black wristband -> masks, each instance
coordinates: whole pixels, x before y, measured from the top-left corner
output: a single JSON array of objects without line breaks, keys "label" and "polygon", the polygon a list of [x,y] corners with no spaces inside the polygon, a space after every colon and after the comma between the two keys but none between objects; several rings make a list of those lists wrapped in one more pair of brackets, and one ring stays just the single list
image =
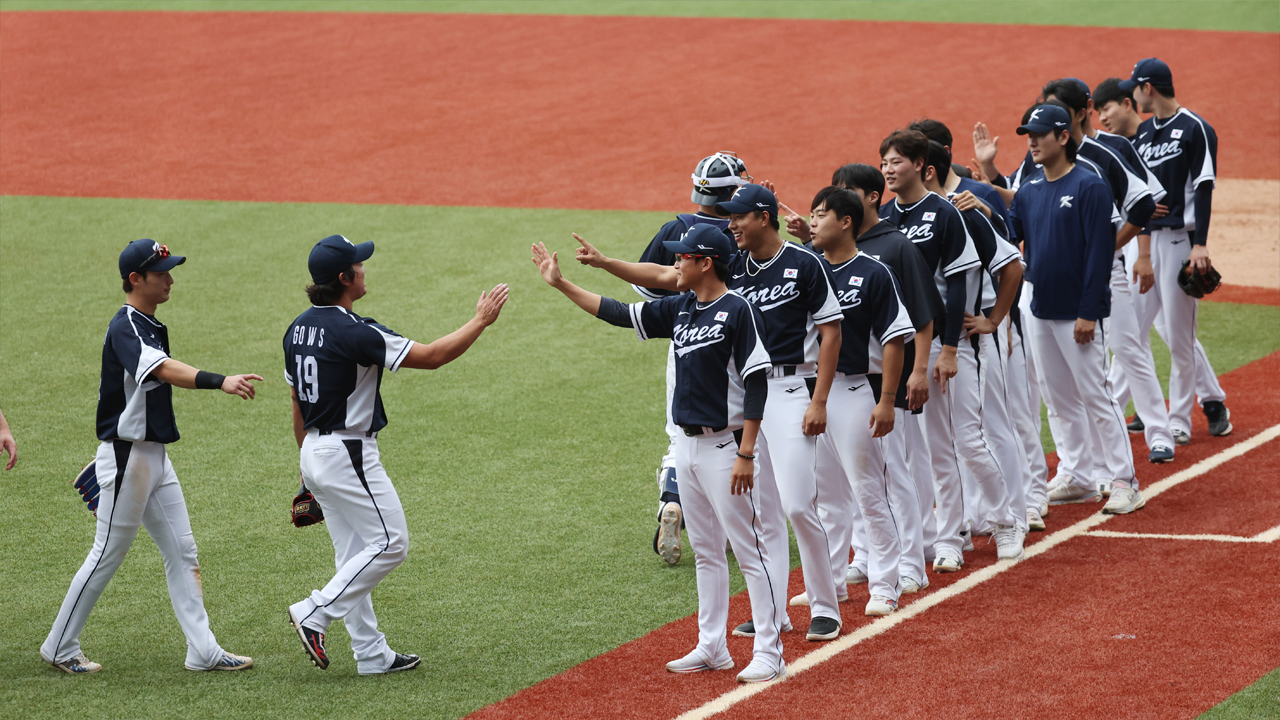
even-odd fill
[{"label": "black wristband", "polygon": [[198,369],[195,380],[195,385],[196,389],[221,389],[222,385],[225,380],[226,376],[201,370]]},{"label": "black wristband", "polygon": [[752,460],[752,461],[756,459],[756,455],[745,455],[740,452],[735,452],[736,456],[743,459]]}]

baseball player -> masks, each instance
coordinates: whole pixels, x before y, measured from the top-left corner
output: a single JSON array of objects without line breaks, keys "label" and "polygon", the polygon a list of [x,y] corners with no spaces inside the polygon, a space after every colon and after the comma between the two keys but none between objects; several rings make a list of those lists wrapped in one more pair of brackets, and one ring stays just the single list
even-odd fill
[{"label": "baseball player", "polygon": [[983,500],[967,504],[988,510],[974,521],[991,527],[999,541],[1000,559],[1015,559],[1023,554],[1018,525],[1026,520],[1022,511],[1010,512],[1006,479],[983,437],[981,425],[981,379],[977,348],[971,346],[964,354],[957,351],[966,311],[974,307],[981,260],[960,210],[924,185],[930,140],[917,131],[897,130],[881,143],[882,169],[889,188],[898,194],[893,203],[881,207],[880,217],[897,226],[919,247],[934,272],[934,282],[945,299],[946,313],[931,350],[932,371],[930,397],[941,401],[924,405],[924,437],[932,466],[937,507],[938,531],[934,564],[935,572],[955,572],[963,565],[965,498],[957,460],[962,460],[974,477]]},{"label": "baseball player", "polygon": [[8,423],[1,411],[0,413],[0,451],[8,454],[8,460],[5,465],[5,470],[11,470],[15,465],[18,457],[16,443]]},{"label": "baseball player", "polygon": [[[993,185],[962,176],[953,171],[961,166],[953,162],[942,186],[945,190],[944,196],[949,197],[965,192],[970,192],[987,205],[993,212],[998,214],[1001,224],[1006,228],[1008,223],[1006,203]],[[907,129],[919,131],[932,141],[940,143],[948,153],[952,153],[953,137],[948,127],[942,122],[927,118],[921,118],[909,125]]]},{"label": "baseball player", "polygon": [[1151,292],[1137,299],[1141,327],[1147,330],[1155,323],[1170,350],[1172,361],[1169,389],[1169,425],[1176,444],[1190,442],[1190,414],[1195,394],[1199,394],[1211,435],[1222,436],[1231,433],[1230,413],[1225,404],[1225,395],[1195,333],[1198,300],[1182,293],[1176,282],[1184,259],[1195,271],[1204,273],[1212,266],[1206,246],[1212,207],[1212,193],[1216,179],[1217,136],[1212,127],[1199,116],[1181,107],[1175,96],[1171,72],[1165,62],[1150,57],[1136,64],[1131,79],[1118,83],[1119,90],[1131,92],[1139,110],[1155,114],[1139,125],[1134,141],[1135,148],[1167,193],[1164,202],[1169,214],[1151,221],[1152,270],[1156,280]]},{"label": "baseball player", "polygon": [[[899,290],[915,331],[912,341],[904,346],[903,368],[895,398],[896,426],[900,431],[880,438],[889,486],[889,505],[895,519],[901,547],[899,578],[901,594],[911,594],[929,585],[925,564],[933,560],[937,530],[932,476],[917,421],[929,394],[928,365],[934,320],[944,314],[944,304],[921,252],[895,226],[879,219],[879,210],[885,187],[884,177],[876,167],[858,163],[843,165],[833,173],[831,185],[854,192],[864,209],[856,240],[859,251],[888,265],[899,282]],[[868,583],[868,548],[866,527],[856,503],[850,513],[852,524],[851,546],[854,556],[844,572],[846,584]],[[808,221],[793,212],[786,219],[789,233],[810,243],[812,235]],[[843,548],[836,548],[832,563],[838,574],[848,555]],[[920,448],[913,463],[907,457],[908,436],[916,438],[910,445]],[[877,388],[881,377],[873,372],[867,378]],[[802,594],[791,601],[800,605],[808,600]]]},{"label": "baseball player", "polygon": [[[845,587],[838,587],[831,574],[832,547],[842,541],[834,536],[832,519],[822,520],[817,509],[822,496],[842,493],[840,488],[822,485],[819,481],[836,482],[831,478],[819,478],[815,472],[818,435],[825,431],[827,400],[838,359],[842,313],[831,286],[827,266],[811,251],[782,239],[778,233],[778,203],[773,193],[760,185],[746,184],[736,190],[731,200],[716,205],[720,211],[730,213],[729,227],[740,250],[732,259],[728,287],[759,308],[765,319],[766,346],[774,364],[769,373],[769,398],[762,421],[760,446],[762,482],[776,483],[784,509],[797,538],[811,618],[807,640],[830,640],[838,636],[840,625],[838,598],[848,595]],[[578,261],[605,270],[626,281],[648,287],[675,289],[675,269],[650,263],[628,263],[606,258],[579,237]],[[789,557],[784,536],[772,556],[780,559]],[[754,630],[746,623],[734,633],[747,636]],[[781,576],[786,570],[780,565],[775,574]]]},{"label": "baseball player", "polygon": [[681,293],[650,302],[629,305],[583,290],[561,276],[557,256],[540,244],[532,246],[533,258],[544,280],[588,313],[616,326],[633,328],[641,340],[658,337],[670,338],[676,350],[676,379],[671,412],[681,431],[676,443],[676,463],[687,530],[696,555],[699,636],[696,648],[686,656],[666,664],[669,671],[680,673],[730,669],[735,665],[727,647],[729,576],[725,545],[728,539],[747,584],[755,630],[753,659],[738,676],[738,682],[765,682],[785,675],[779,631],[783,624],[786,575],[777,574],[778,563],[769,555],[785,543],[786,531],[775,486],[757,476],[758,437],[770,390],[766,377],[772,365],[764,340],[764,319],[759,310],[725,285],[738,252],[724,231],[710,224],[697,224],[677,240],[666,241],[665,247],[676,256],[670,283],[656,277],[641,283],[647,287],[663,287]]},{"label": "baseball player", "polygon": [[[681,214],[661,227],[644,251],[639,261],[671,265],[675,256],[664,246],[667,241],[678,240],[681,235],[697,224],[710,224],[722,229],[727,228],[728,218],[716,209],[715,203],[729,199],[736,188],[750,180],[745,164],[731,152],[719,152],[700,160],[692,174],[693,188],[690,196],[696,212],[689,214]],[[667,406],[666,429],[670,443],[658,469],[659,502],[658,523],[653,542],[653,550],[670,565],[678,564],[681,555],[681,528],[683,523],[679,498],[678,481],[674,463],[676,438],[680,431],[672,419],[670,410],[675,378],[675,356],[673,346],[668,351],[666,375]],[[655,300],[675,293],[661,288],[647,288],[636,285],[632,287],[646,300]]]},{"label": "baseball player", "polygon": [[[1162,187],[1157,198],[1152,191],[1150,178],[1126,160],[1123,153],[1098,140],[1089,118],[1094,105],[1088,87],[1076,78],[1053,80],[1043,87],[1043,96],[1047,102],[1057,100],[1067,108],[1072,117],[1072,137],[1078,144],[1079,155],[1092,161],[1105,172],[1122,225],[1117,229],[1116,246],[1111,273],[1111,326],[1107,338],[1109,348],[1126,376],[1132,379],[1135,405],[1140,414],[1151,417],[1146,436],[1150,463],[1171,462],[1174,457],[1174,443],[1169,431],[1163,394],[1157,377],[1149,343],[1149,330],[1144,338],[1138,323],[1124,249],[1131,244],[1139,249],[1137,256],[1149,256],[1149,236],[1139,234],[1155,210],[1155,201],[1164,195]],[[1097,460],[1104,455],[1096,450],[1090,454]],[[1128,145],[1122,139],[1116,138],[1123,145]],[[1091,436],[1099,440],[1095,430]]]},{"label": "baseball player", "polygon": [[[1115,480],[1104,513],[1130,513],[1144,506],[1130,454],[1118,450],[1126,446],[1121,412],[1107,392],[1105,338],[1110,307],[1109,278],[1115,247],[1112,194],[1106,182],[1076,165],[1076,142],[1071,136],[1070,113],[1061,105],[1045,104],[1035,106],[1017,132],[1028,136],[1028,148],[1043,173],[1027,179],[1018,189],[1010,209],[1012,235],[1024,243],[1030,281],[1034,287],[1031,309],[1037,320],[1031,330],[1038,373],[1053,382],[1041,382],[1048,404],[1057,415],[1063,435],[1058,448],[1088,448],[1088,423],[1097,425],[1108,474]],[[1097,497],[1097,488],[1069,456],[1061,456],[1060,474],[1067,482],[1049,491],[1050,503],[1076,502]]]},{"label": "baseball player", "polygon": [[[1016,560],[1022,557],[1027,524],[1024,482],[1028,469],[1009,416],[1006,388],[1006,356],[996,331],[1012,306],[1022,279],[1020,255],[1004,238],[1005,228],[999,215],[970,192],[950,199],[966,203],[967,210],[956,205],[982,264],[980,269],[966,277],[966,294],[971,298],[964,320],[965,335],[957,354],[972,371],[953,384],[951,413],[958,438],[964,437],[965,429],[977,426],[981,443],[972,443],[971,455],[984,460],[976,465],[984,468],[993,462],[1005,487],[997,493],[984,486],[974,469],[975,463],[967,460],[960,469],[962,482],[968,483],[966,511],[969,527],[975,532],[990,532],[996,542],[998,559]],[[929,192],[942,196],[946,192],[943,186],[952,166],[950,150],[931,140],[923,184]],[[969,377],[977,377],[976,393],[963,392]]]},{"label": "baseball player", "polygon": [[154,316],[158,305],[168,301],[174,281],[170,271],[187,259],[170,253],[167,246],[145,239],[131,242],[119,255],[118,265],[127,301],[110,321],[104,341],[97,411],[97,434],[100,441],[95,461],[99,487],[96,534],[89,555],[74,577],[51,630],[40,650],[41,659],[68,674],[96,673],[103,668],[83,655],[79,638],[90,613],[130,548],[140,525],[146,528],[162,555],[171,603],[187,641],[186,669],[234,671],[252,667],[252,658],[223,651],[212,633],[204,606],[196,546],[181,487],[165,448],[180,439],[172,407],[172,388],[219,390],[249,400],[255,396],[253,381],[263,379],[255,374],[223,376],[186,365],[170,357],[168,328]]},{"label": "baseball player", "polygon": [[396,491],[381,462],[376,436],[388,423],[380,393],[383,368],[395,372],[401,368],[436,369],[460,357],[497,318],[508,296],[504,283],[480,295],[474,318],[451,334],[428,344],[413,342],[369,318],[354,314],[352,304],[366,294],[364,262],[374,253],[372,241],[356,245],[339,234],[318,241],[309,255],[308,266],[313,282],[306,291],[313,306],[297,317],[283,337],[285,376],[292,389],[293,430],[300,449],[300,468],[304,484],[321,506],[334,548],[337,572],[325,586],[287,608],[289,620],[313,663],[322,670],[330,665],[323,639],[332,620],[342,620],[349,634],[359,674],[372,675],[411,670],[420,664],[419,656],[394,652],[378,628],[369,593],[408,555],[407,522]]},{"label": "baseball player", "polygon": [[[870,597],[864,613],[869,616],[884,616],[896,610],[902,587],[899,582],[902,547],[897,518],[903,509],[916,513],[914,500],[895,514],[886,469],[884,436],[893,432],[896,417],[894,405],[902,363],[904,342],[915,332],[890,267],[859,250],[853,237],[862,225],[864,207],[857,193],[830,185],[815,196],[810,213],[813,243],[830,267],[835,291],[844,314],[841,336],[841,349],[834,383],[835,393],[829,402],[828,429],[819,439],[818,474],[833,473],[852,489],[848,502],[856,502],[866,535],[866,558]],[[838,552],[833,555],[833,570],[838,580],[845,580],[852,527],[850,510],[828,507],[830,501],[822,506],[828,516],[840,522]]]}]

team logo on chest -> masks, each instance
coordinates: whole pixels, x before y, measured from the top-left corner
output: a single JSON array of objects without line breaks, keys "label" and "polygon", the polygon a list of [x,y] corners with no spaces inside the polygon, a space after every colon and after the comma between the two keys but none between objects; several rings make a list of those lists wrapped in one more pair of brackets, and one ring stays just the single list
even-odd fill
[{"label": "team logo on chest", "polygon": [[798,277],[798,269],[789,268],[784,270],[784,278],[790,279],[794,279]]},{"label": "team logo on chest", "polygon": [[714,317],[715,321],[720,322],[726,321],[728,318],[728,313],[724,311],[721,311],[716,313]]},{"label": "team logo on chest", "polygon": [[922,216],[923,222],[933,222],[936,218],[936,212],[925,212]]},{"label": "team logo on chest", "polygon": [[863,278],[859,276],[851,276],[849,283],[852,286],[857,287],[861,287],[863,283]]},{"label": "team logo on chest", "polygon": [[1174,139],[1181,139],[1183,132],[1181,129],[1173,129],[1171,132],[1171,137]]},{"label": "team logo on chest", "polygon": [[[673,341],[676,346],[676,356],[681,357],[695,350],[718,343],[726,339],[721,332],[723,325],[718,324],[708,326],[686,325],[676,325],[673,334]],[[717,313],[717,321],[719,314],[723,314],[727,317],[727,313]]]},{"label": "team logo on chest", "polygon": [[1073,207],[1071,202],[1074,198],[1073,196],[1065,195],[1060,198],[1060,208],[1069,208]]}]

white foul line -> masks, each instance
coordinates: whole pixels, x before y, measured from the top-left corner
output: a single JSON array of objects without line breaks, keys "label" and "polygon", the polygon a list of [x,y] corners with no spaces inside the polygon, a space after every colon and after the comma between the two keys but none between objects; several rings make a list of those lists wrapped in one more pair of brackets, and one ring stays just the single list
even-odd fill
[{"label": "white foul line", "polygon": [[1268,543],[1280,539],[1280,526],[1253,537],[1248,537],[1212,534],[1195,534],[1189,535],[1150,533],[1130,533],[1101,530],[1090,531],[1084,534],[1093,537],[1145,539],[1158,539],[1225,542],[1230,543]]},{"label": "white foul line", "polygon": [[[900,609],[797,659],[787,667],[787,675],[776,681],[743,685],[679,716],[675,720],[699,720],[718,714],[755,695],[777,686],[799,674],[824,662],[868,639],[877,636],[941,603],[965,592],[1016,566],[1019,562],[998,562],[974,572],[947,587],[913,602]],[[1142,490],[1143,495],[1148,500],[1175,486],[1204,474],[1280,436],[1280,425],[1275,425]],[[1022,563],[1071,539],[1085,534],[1115,516],[1099,512],[1083,519],[1071,526],[1053,533],[1027,548]],[[1259,538],[1280,532],[1278,528],[1261,534]]]}]

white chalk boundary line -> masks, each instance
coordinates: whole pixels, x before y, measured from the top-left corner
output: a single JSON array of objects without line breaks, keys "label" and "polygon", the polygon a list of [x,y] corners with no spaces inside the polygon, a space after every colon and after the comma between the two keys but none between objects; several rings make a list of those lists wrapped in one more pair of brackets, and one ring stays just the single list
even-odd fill
[{"label": "white chalk boundary line", "polygon": [[[788,664],[786,676],[773,682],[745,684],[679,716],[675,720],[701,720],[723,712],[746,699],[775,687],[857,645],[863,641],[884,633],[896,626],[938,605],[967,591],[1024,562],[1044,553],[1069,540],[1083,535],[1115,516],[1098,512],[1048,536],[1027,548],[1023,560],[1016,562],[1000,562],[973,572],[950,586],[922,598],[849,634],[828,643]],[[1147,501],[1182,483],[1200,476],[1280,436],[1280,425],[1276,425],[1230,447],[1142,490]],[[1258,537],[1280,532],[1279,527]]]},{"label": "white chalk boundary line", "polygon": [[1211,541],[1233,543],[1270,543],[1280,539],[1280,526],[1263,532],[1256,536],[1250,537],[1210,534],[1179,535],[1175,534],[1145,533],[1129,533],[1100,530],[1089,531],[1084,534],[1093,537],[1116,538],[1159,539],[1201,541]]}]

